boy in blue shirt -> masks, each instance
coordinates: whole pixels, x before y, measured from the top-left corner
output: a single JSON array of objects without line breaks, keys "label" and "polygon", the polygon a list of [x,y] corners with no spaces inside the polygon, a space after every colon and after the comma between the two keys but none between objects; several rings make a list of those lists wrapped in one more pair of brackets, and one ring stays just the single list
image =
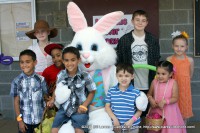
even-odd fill
[{"label": "boy in blue shirt", "polygon": [[[67,85],[70,90],[71,90],[71,94],[69,98],[65,103],[61,104],[60,108],[56,114],[52,127],[52,133],[57,133],[59,129],[59,128],[63,123],[68,122],[71,118],[72,124],[72,125],[75,129],[75,133],[85,133],[83,132],[88,130],[87,129],[82,127],[86,125],[89,118],[88,111],[88,107],[92,100],[94,96],[96,88],[96,86],[91,77],[88,73],[80,70],[78,66],[81,60],[80,58],[80,54],[78,49],[74,47],[68,47],[64,49],[62,54],[63,62],[65,69],[60,72],[57,77],[57,85],[61,82],[66,85]],[[55,95],[54,94],[51,101],[55,99]]]},{"label": "boy in blue shirt", "polygon": [[35,68],[36,64],[37,64],[36,55],[32,50],[25,50],[20,53],[19,57],[19,61],[20,67],[23,72],[14,79],[11,84],[11,90],[10,94],[14,97],[14,106],[17,119],[19,126],[19,133],[25,133],[23,132],[30,133],[34,133],[34,128],[38,126],[42,120],[42,117],[45,105],[44,98],[47,94],[47,86],[45,81],[43,77],[34,72]]},{"label": "boy in blue shirt", "polygon": [[134,128],[134,127],[139,125],[140,121],[140,117],[142,113],[142,111],[138,110],[135,103],[137,97],[141,95],[139,90],[134,88],[135,87],[131,84],[131,80],[133,80],[134,76],[134,70],[132,66],[133,65],[125,64],[118,64],[117,67],[116,72],[116,76],[118,80],[119,83],[115,86],[109,89],[107,94],[105,107],[106,111],[111,118],[113,122],[115,132],[119,132],[123,131],[123,133],[138,133],[138,128]]}]

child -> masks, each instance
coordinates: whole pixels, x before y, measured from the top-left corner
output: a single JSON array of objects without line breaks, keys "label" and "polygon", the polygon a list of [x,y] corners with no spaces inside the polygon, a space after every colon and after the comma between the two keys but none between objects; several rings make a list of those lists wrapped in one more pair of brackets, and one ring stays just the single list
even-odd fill
[{"label": "child", "polygon": [[[62,122],[68,122],[71,118],[72,122],[72,126],[76,129],[75,130],[76,133],[85,133],[83,132],[87,130],[86,129],[81,127],[86,125],[89,118],[88,111],[88,107],[94,96],[96,88],[95,84],[92,80],[88,73],[81,71],[78,67],[79,62],[80,64],[80,54],[78,49],[74,47],[68,47],[63,50],[62,56],[63,60],[63,63],[66,69],[61,71],[58,75],[57,78],[57,83],[55,84],[59,84],[61,82],[65,82],[69,89],[71,89],[71,94],[69,100],[62,104],[57,113],[56,114],[52,127],[52,133],[56,133],[58,132],[58,128],[64,123]],[[67,108],[66,110],[64,109],[67,104]],[[55,97],[52,98],[55,99]]]},{"label": "child", "polygon": [[43,77],[35,73],[34,70],[37,63],[36,58],[36,54],[31,50],[25,50],[20,53],[19,58],[20,67],[23,72],[12,81],[11,86],[11,90],[10,94],[14,97],[14,106],[16,115],[19,126],[19,132],[21,133],[23,132],[32,133],[34,132],[34,128],[38,126],[40,123],[42,119],[43,112],[45,105],[43,96],[44,97],[46,97],[47,91],[47,86],[45,81]]},{"label": "child", "polygon": [[64,69],[64,65],[62,61],[62,53],[63,45],[57,44],[51,44],[47,45],[44,49],[44,50],[48,55],[52,56],[52,60],[54,64],[48,67],[43,71],[42,76],[44,76],[46,81],[49,88],[49,92],[48,90],[50,96],[52,96],[53,93],[55,89],[56,83],[57,74],[62,70]]},{"label": "child", "polygon": [[131,84],[131,80],[133,80],[134,72],[132,65],[124,64],[118,64],[117,67],[116,72],[116,76],[118,80],[119,83],[115,86],[109,89],[107,94],[105,107],[106,111],[111,118],[113,122],[115,132],[119,132],[123,131],[123,133],[127,132],[128,133],[138,133],[138,128],[133,129],[135,125],[136,127],[140,122],[140,116],[143,112],[139,110],[137,110],[135,103],[136,98],[140,95],[140,91],[139,90],[134,88],[135,87]]},{"label": "child", "polygon": [[[179,95],[178,104],[183,118],[186,124],[187,119],[193,116],[192,107],[191,87],[191,83],[190,82],[193,74],[194,68],[194,62],[192,57],[188,57],[186,54],[186,50],[188,49],[188,36],[186,32],[179,33],[181,32],[178,31],[173,33],[172,47],[174,51],[174,53],[173,55],[168,57],[167,60],[169,60],[174,66],[176,70],[174,76],[176,80],[178,83],[179,91]],[[178,34],[175,34],[176,33]]]},{"label": "child", "polygon": [[[134,26],[134,30],[126,34],[120,38],[116,49],[117,55],[118,56],[117,63],[141,64],[147,64],[155,66],[158,62],[160,57],[160,52],[158,40],[150,33],[146,31],[145,30],[145,29],[148,24],[148,16],[146,12],[142,10],[137,10],[133,13],[132,18],[132,23]],[[143,91],[145,94],[147,93],[152,80],[154,79],[155,73],[154,71],[150,71],[146,69],[136,69],[134,73],[134,86],[139,89]]]},{"label": "child", "polygon": [[149,100],[151,107],[150,116],[152,112],[153,113],[159,113],[162,117],[162,111],[164,111],[164,115],[165,119],[163,127],[164,126],[169,126],[169,128],[163,128],[161,132],[164,133],[186,133],[186,128],[185,130],[184,122],[181,115],[178,105],[177,100],[178,102],[178,89],[177,82],[173,79],[171,78],[173,74],[173,64],[168,61],[160,61],[158,64],[156,72],[156,79],[153,80],[149,91],[148,90],[147,96]]},{"label": "child", "polygon": [[34,25],[34,29],[26,33],[27,36],[32,39],[37,39],[37,43],[35,43],[31,46],[27,49],[29,49],[33,50],[36,54],[38,63],[37,64],[35,70],[37,73],[41,75],[44,69],[52,64],[52,60],[51,56],[46,54],[44,50],[44,47],[49,44],[50,44],[50,38],[56,37],[58,32],[56,28],[50,28],[48,23],[44,20],[37,20]]}]

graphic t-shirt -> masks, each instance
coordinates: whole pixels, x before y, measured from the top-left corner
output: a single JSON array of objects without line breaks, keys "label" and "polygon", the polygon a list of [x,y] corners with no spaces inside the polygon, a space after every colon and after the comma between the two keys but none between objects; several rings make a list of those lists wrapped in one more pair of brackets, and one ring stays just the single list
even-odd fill
[{"label": "graphic t-shirt", "polygon": [[[132,44],[131,47],[132,54],[132,58],[133,64],[147,64],[148,51],[148,47],[145,41],[144,42],[145,36],[145,35],[141,37],[139,37],[134,34],[133,35],[133,36],[135,40]],[[140,89],[141,90],[148,90],[148,77],[149,71],[148,69],[138,68],[136,70],[135,68],[134,77],[134,85],[135,87]]]}]

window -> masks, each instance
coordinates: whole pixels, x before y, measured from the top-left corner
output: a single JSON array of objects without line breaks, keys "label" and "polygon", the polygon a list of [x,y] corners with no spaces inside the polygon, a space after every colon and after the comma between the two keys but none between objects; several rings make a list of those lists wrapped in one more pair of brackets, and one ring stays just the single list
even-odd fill
[{"label": "window", "polygon": [[25,49],[29,47],[33,42],[32,43],[33,40],[28,38],[24,33],[30,30],[31,30],[33,26],[36,19],[35,10],[35,0],[0,0],[0,53],[2,53],[6,56],[12,56],[15,61],[19,61],[18,57],[20,52]]}]

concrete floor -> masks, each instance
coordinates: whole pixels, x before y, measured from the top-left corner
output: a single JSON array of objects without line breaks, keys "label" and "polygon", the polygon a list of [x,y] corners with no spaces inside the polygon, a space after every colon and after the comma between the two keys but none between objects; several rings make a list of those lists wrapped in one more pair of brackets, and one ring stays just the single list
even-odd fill
[{"label": "concrete floor", "polygon": [[[18,133],[17,124],[17,122],[12,120],[6,120],[0,119],[0,133]],[[200,131],[200,123],[188,123],[187,133],[199,133]]]}]

